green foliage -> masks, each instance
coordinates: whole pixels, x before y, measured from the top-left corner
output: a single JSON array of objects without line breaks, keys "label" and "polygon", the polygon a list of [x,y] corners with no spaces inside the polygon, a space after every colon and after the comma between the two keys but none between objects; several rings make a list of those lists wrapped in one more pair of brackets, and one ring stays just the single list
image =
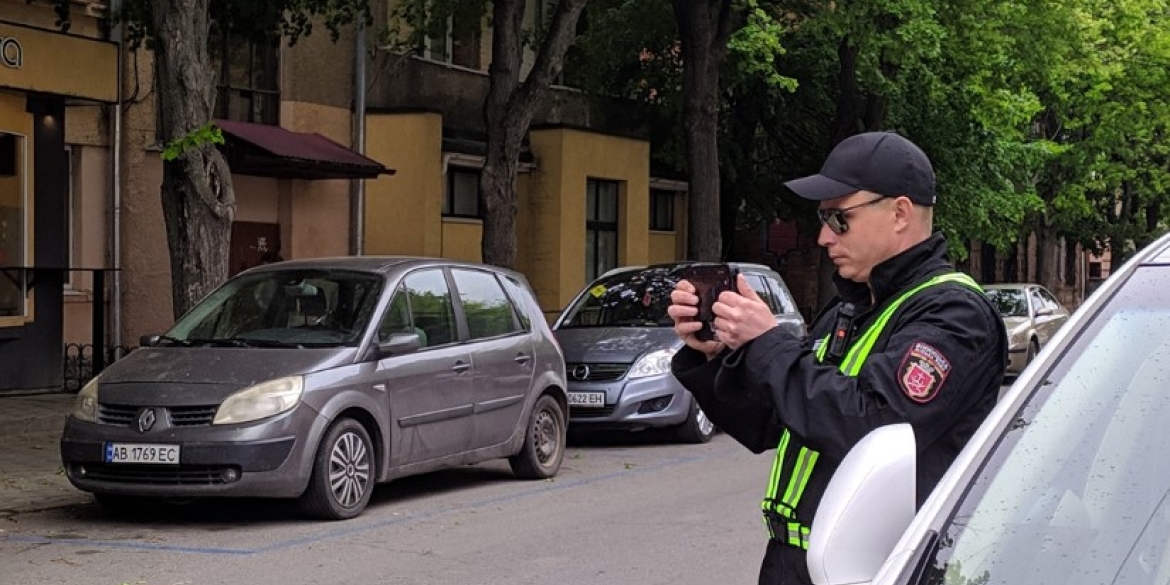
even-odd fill
[{"label": "green foliage", "polygon": [[730,73],[726,82],[728,86],[746,82],[753,85],[758,85],[763,91],[795,91],[798,81],[781,74],[776,65],[777,59],[786,52],[780,41],[784,33],[783,25],[771,15],[760,7],[758,0],[742,0],[742,5],[738,9],[743,10],[746,17],[744,25],[732,33],[728,45],[727,69]]},{"label": "green foliage", "polygon": [[224,144],[223,131],[212,123],[208,122],[186,135],[176,139],[167,144],[161,154],[163,161],[174,161],[190,150],[198,148],[208,144]]},{"label": "green foliage", "polygon": [[[343,27],[355,22],[372,23],[370,0],[210,0],[209,15],[213,25],[212,36],[223,33],[259,41],[270,41],[284,37],[290,45],[313,32],[314,22],[320,20],[333,40],[337,40]],[[132,48],[145,44],[149,47],[153,34],[153,0],[124,0],[120,10],[111,15],[112,21],[123,26],[126,40]]]},{"label": "green foliage", "polygon": [[[888,0],[811,3],[801,0],[741,0],[745,26],[733,34],[723,78],[725,104],[720,149],[727,184],[735,185],[742,227],[780,216],[807,221],[812,210],[782,187],[784,179],[815,172],[840,134],[888,128],[905,134],[925,149],[934,161],[940,197],[935,219],[961,256],[965,239],[975,238],[1005,249],[1035,230],[1097,248],[1132,249],[1165,230],[1170,196],[1170,37],[1169,0]],[[680,153],[681,66],[674,51],[677,39],[665,0],[593,0],[589,30],[580,46],[590,82],[580,84],[604,95],[636,98],[649,106],[647,118],[657,123],[656,152]]]}]

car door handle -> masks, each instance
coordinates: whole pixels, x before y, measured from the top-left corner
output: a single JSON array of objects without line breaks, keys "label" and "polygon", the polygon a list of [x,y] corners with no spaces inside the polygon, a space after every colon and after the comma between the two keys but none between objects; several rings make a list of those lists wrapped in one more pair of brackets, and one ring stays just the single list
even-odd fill
[{"label": "car door handle", "polygon": [[451,369],[457,373],[461,373],[471,368],[471,364],[460,361],[454,365]]},{"label": "car door handle", "polygon": [[519,364],[524,365],[531,361],[531,356],[524,354],[519,354],[513,359]]}]

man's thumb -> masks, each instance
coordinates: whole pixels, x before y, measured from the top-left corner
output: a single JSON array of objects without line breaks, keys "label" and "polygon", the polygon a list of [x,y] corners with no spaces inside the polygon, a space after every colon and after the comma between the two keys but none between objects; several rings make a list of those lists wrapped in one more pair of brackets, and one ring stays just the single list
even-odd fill
[{"label": "man's thumb", "polygon": [[746,277],[742,274],[737,275],[737,287],[740,295],[748,299],[756,301],[762,301],[755,290],[747,282]]}]

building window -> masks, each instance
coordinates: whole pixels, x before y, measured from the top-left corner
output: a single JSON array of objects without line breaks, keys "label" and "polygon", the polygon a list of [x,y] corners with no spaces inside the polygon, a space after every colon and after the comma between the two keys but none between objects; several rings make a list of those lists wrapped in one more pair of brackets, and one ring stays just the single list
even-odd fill
[{"label": "building window", "polygon": [[650,229],[657,231],[674,231],[674,208],[675,192],[666,190],[654,189],[650,191],[651,202],[650,217]]},{"label": "building window", "polygon": [[444,197],[442,212],[445,217],[480,218],[480,199],[479,184],[480,174],[478,170],[449,167],[447,174],[446,192]]},{"label": "building window", "polygon": [[[471,3],[456,3],[449,9],[451,13],[434,28],[426,38],[420,52],[425,59],[477,70],[481,70],[480,45],[482,30],[481,7]],[[427,11],[433,10],[434,1],[427,1]]]},{"label": "building window", "polygon": [[[28,266],[29,262],[26,245],[27,235],[26,217],[28,209],[27,186],[27,157],[25,137],[0,131],[0,267]],[[0,325],[15,325],[20,323],[12,322],[6,323],[6,317],[24,317],[26,313],[26,285],[23,271],[0,272]]]},{"label": "building window", "polygon": [[263,42],[234,37],[225,32],[212,36],[210,52],[217,75],[215,117],[233,121],[277,125],[279,121],[280,94],[279,87],[279,39]]},{"label": "building window", "polygon": [[587,184],[586,249],[586,280],[591,281],[607,271],[617,266],[618,243],[618,196],[619,184],[615,181],[588,179]]}]

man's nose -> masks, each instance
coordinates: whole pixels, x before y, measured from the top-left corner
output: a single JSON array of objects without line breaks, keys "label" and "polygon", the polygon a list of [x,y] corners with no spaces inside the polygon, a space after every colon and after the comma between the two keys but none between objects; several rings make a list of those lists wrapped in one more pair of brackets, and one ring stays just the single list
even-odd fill
[{"label": "man's nose", "polygon": [[818,236],[817,244],[823,247],[828,247],[829,245],[837,242],[837,234],[832,231],[826,223],[822,222]]}]

